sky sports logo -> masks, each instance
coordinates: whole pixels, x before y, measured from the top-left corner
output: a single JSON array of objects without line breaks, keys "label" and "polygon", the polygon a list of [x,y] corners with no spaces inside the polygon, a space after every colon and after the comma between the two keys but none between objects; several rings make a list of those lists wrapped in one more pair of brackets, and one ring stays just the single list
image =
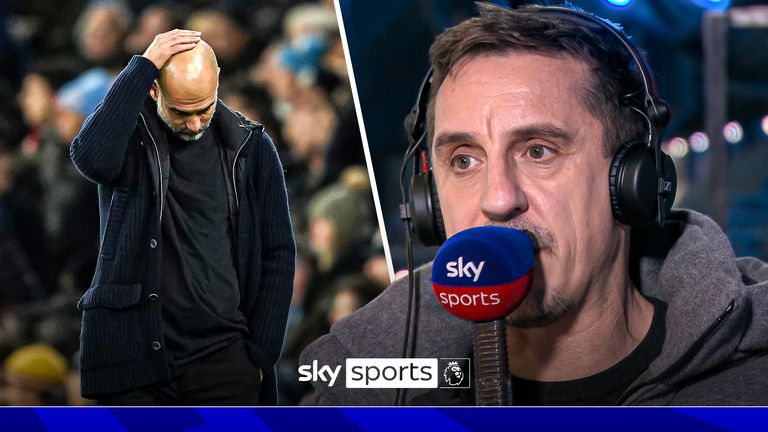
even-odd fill
[{"label": "sky sports logo", "polygon": [[[345,378],[344,383],[347,388],[427,388],[466,389],[470,387],[471,379],[470,358],[416,358],[412,359],[394,358],[348,358],[345,362]],[[316,359],[309,365],[301,365],[298,369],[299,381],[326,382],[329,387],[337,385],[342,366],[320,365]]]}]

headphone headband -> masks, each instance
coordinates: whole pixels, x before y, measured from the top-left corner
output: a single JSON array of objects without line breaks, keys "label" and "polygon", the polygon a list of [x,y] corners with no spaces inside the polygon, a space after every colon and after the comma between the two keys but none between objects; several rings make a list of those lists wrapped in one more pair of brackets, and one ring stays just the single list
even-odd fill
[{"label": "headphone headband", "polygon": [[404,121],[404,126],[411,146],[417,145],[425,137],[426,131],[426,113],[428,108],[429,94],[431,87],[433,75],[433,69],[430,69],[422,81],[416,101],[410,112],[406,117]]},{"label": "headphone headband", "polygon": [[650,69],[635,46],[629,40],[625,34],[607,21],[585,12],[579,10],[553,6],[535,6],[531,8],[544,14],[559,15],[574,22],[578,20],[588,28],[608,30],[624,47],[638,67],[645,95],[644,101],[645,112],[655,127],[660,128],[667,126],[670,119],[670,111],[666,103],[659,98],[658,89]]},{"label": "headphone headband", "polygon": [[[552,6],[532,6],[531,9],[539,13],[554,15],[579,23],[594,30],[605,30],[615,37],[632,57],[632,61],[637,65],[642,83],[644,95],[644,106],[641,114],[645,114],[654,128],[664,128],[672,117],[667,103],[660,99],[656,82],[648,66],[635,46],[631,43],[626,35],[608,22],[586,12],[569,8]],[[434,71],[431,67],[421,83],[417,98],[410,112],[405,119],[404,124],[411,146],[423,139],[426,132],[426,118],[430,92]]]}]

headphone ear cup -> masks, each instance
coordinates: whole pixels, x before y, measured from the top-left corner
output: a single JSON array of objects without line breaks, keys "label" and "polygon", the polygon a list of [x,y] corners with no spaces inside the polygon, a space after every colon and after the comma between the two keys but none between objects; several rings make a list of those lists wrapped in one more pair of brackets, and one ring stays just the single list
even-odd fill
[{"label": "headphone ear cup", "polygon": [[412,216],[413,230],[421,243],[426,246],[440,246],[445,240],[445,235],[444,224],[439,202],[439,197],[437,193],[431,171],[415,174],[411,180],[410,203]]},{"label": "headphone ear cup", "polygon": [[430,189],[432,201],[432,208],[433,218],[438,237],[439,245],[445,242],[446,238],[445,226],[441,208],[439,195],[437,191],[437,188],[434,182],[434,177],[430,170],[429,174],[430,180]]},{"label": "headphone ear cup", "polygon": [[663,175],[665,180],[670,182],[670,189],[665,197],[664,206],[664,211],[667,216],[670,212],[676,196],[677,178],[675,165],[671,157],[667,154],[662,152]]},{"label": "headphone ear cup", "polygon": [[652,149],[643,142],[634,141],[623,144],[616,153],[612,161],[609,173],[610,202],[614,217],[621,223],[632,226],[643,226],[653,224],[656,218],[658,205],[657,200],[658,174],[656,168]]}]

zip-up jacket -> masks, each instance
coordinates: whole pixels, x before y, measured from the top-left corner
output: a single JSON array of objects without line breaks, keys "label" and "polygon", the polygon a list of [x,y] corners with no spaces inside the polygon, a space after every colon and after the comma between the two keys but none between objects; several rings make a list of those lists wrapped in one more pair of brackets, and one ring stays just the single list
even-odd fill
[{"label": "zip-up jacket", "polygon": [[[715,223],[701,214],[680,210],[671,214],[664,228],[633,229],[629,272],[644,295],[660,299],[667,304],[665,336],[661,352],[615,403],[621,405],[768,405],[768,265],[754,258],[735,258],[727,238]],[[320,379],[313,383],[315,391],[308,403],[327,405],[392,405],[395,400],[395,389],[345,389],[345,358],[401,357],[408,286],[407,277],[397,281],[376,299],[352,315],[336,323],[328,334],[310,345],[300,356],[300,365],[342,366],[333,386]],[[416,271],[419,301],[418,316],[414,342],[416,358],[465,358],[472,356],[473,324],[451,316],[437,301],[430,285],[431,264]],[[405,400],[408,405],[474,405],[474,382],[469,390],[439,389],[406,389]]]},{"label": "zip-up jacket", "polygon": [[[86,121],[70,147],[71,158],[82,174],[98,184],[101,246],[92,285],[78,303],[82,316],[80,363],[83,396],[89,398],[171,380],[170,370],[165,360],[160,296],[164,294],[161,285],[161,223],[169,175],[169,155],[162,124],[156,113],[156,105],[147,94],[159,72],[152,62],[141,56],[134,56],[117,78],[103,101]],[[228,108],[219,100],[211,124],[221,139],[220,153],[226,174],[230,219],[234,235],[237,276],[240,290],[240,309],[247,320],[249,357],[264,372],[260,399],[263,404],[276,404],[276,385],[274,367],[281,350],[291,293],[295,258],[295,247],[282,168],[275,147],[261,125]]]}]

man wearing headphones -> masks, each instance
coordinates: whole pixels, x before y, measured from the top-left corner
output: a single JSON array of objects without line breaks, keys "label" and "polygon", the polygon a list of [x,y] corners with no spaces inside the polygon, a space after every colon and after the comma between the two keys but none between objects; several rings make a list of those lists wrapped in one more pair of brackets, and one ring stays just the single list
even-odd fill
[{"label": "man wearing headphones", "polygon": [[[421,154],[419,140],[425,133],[432,171],[417,174],[406,219],[412,218],[420,240],[432,234],[436,241],[473,226],[496,225],[526,230],[533,237],[536,260],[534,287],[518,309],[505,318],[512,405],[655,405],[768,404],[766,377],[768,370],[767,265],[755,259],[736,259],[726,237],[712,220],[690,211],[668,211],[674,198],[675,178],[672,161],[658,149],[659,134],[669,117],[666,106],[657,96],[649,70],[633,46],[614,27],[590,15],[568,9],[532,7],[513,10],[482,4],[479,15],[441,33],[430,50],[432,69],[411,119],[412,154]],[[301,364],[343,364],[345,358],[402,357],[402,324],[407,312],[408,282],[406,277],[394,283],[383,295],[335,327],[303,352]],[[416,270],[418,317],[410,341],[414,358],[459,358],[472,356],[472,324],[452,317],[441,307],[430,290],[430,265]],[[335,386],[316,381],[313,403],[391,405],[397,396],[394,389],[345,389],[343,368]],[[474,403],[472,389],[408,389],[398,402],[433,405]]]}]

